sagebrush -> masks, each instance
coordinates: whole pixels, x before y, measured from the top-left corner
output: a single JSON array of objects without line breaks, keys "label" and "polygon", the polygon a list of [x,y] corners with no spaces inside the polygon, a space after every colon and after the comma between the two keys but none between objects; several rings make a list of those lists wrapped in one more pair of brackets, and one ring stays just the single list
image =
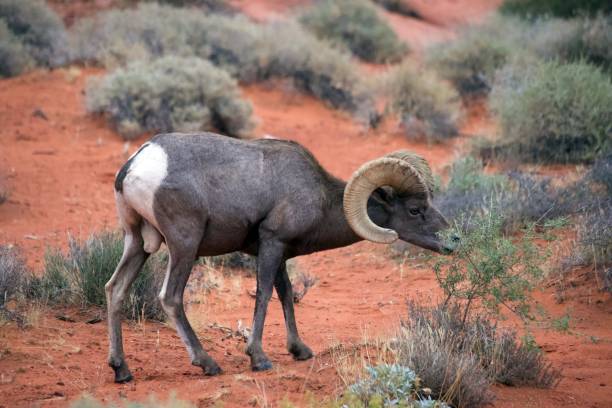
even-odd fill
[{"label": "sagebrush", "polygon": [[0,4],[0,58],[0,75],[7,76],[16,75],[35,65],[46,67],[53,67],[65,62],[68,58],[67,35],[62,20],[41,0],[2,0]]},{"label": "sagebrush", "polygon": [[349,55],[339,51],[305,31],[297,24],[289,21],[257,24],[241,16],[230,16],[204,13],[196,9],[184,9],[152,4],[140,4],[137,8],[128,10],[110,10],[95,17],[79,21],[73,31],[72,42],[78,59],[97,62],[109,66],[123,65],[130,61],[139,60],[149,61],[171,55],[184,57],[195,56],[205,59],[229,73],[240,81],[247,83],[275,78],[288,78],[299,89],[325,101],[334,107],[351,111],[363,111],[370,116],[372,109],[371,99],[364,90],[361,79]]},{"label": "sagebrush", "polygon": [[342,47],[346,47],[354,54],[363,60],[378,63],[399,61],[408,49],[398,38],[394,31],[383,19],[379,17],[374,7],[365,0],[325,0],[316,3],[300,17],[301,23],[320,38],[326,39]]},{"label": "sagebrush", "polygon": [[24,45],[9,29],[5,21],[0,19],[0,77],[9,77],[17,75],[34,67],[36,63]]},{"label": "sagebrush", "polygon": [[418,69],[412,65],[404,63],[393,71],[389,76],[385,85],[386,92],[390,100],[388,109],[398,115],[401,124],[408,137],[423,137],[429,141],[439,142],[458,135],[458,122],[460,114],[459,97],[453,89],[432,73]]},{"label": "sagebrush", "polygon": [[138,136],[144,132],[171,132],[175,131],[190,132],[213,130],[230,136],[243,137],[251,131],[253,124],[251,119],[252,109],[250,103],[242,99],[237,84],[228,74],[204,60],[192,57],[185,58],[165,57],[150,63],[138,62],[118,70],[99,80],[94,80],[89,83],[86,91],[88,112],[106,114],[113,125],[124,138],[128,139]]},{"label": "sagebrush", "polygon": [[612,52],[609,46],[612,36],[612,17],[601,15],[590,17],[581,17],[568,20],[556,18],[541,18],[530,20],[524,20],[514,17],[496,15],[480,24],[464,28],[456,40],[431,47],[427,51],[427,61],[443,77],[453,82],[459,91],[464,95],[488,93],[493,86],[497,71],[507,65],[519,61],[525,68],[537,64],[539,60],[569,62],[577,62],[585,60],[608,70],[612,65]]},{"label": "sagebrush", "polygon": [[545,163],[570,163],[589,162],[612,151],[612,80],[598,68],[584,62],[564,64],[554,61],[534,65],[527,69],[522,65],[510,65],[498,75],[491,97],[491,105],[500,120],[501,135],[495,149],[498,155],[531,162]]},{"label": "sagebrush", "polygon": [[457,39],[451,42],[433,46],[427,50],[427,63],[444,78],[450,80],[462,95],[487,93],[492,86],[496,70],[500,68],[508,62],[514,52],[512,39],[508,35],[506,28],[510,23],[498,18],[482,25],[466,28],[462,31]]}]

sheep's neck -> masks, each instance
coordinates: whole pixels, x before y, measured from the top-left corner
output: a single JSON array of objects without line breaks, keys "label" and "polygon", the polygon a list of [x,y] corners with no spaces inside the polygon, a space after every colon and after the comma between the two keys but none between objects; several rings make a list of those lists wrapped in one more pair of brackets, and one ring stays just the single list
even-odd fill
[{"label": "sheep's neck", "polygon": [[[354,232],[348,223],[344,214],[343,205],[343,196],[346,183],[338,183],[332,190],[330,204],[322,221],[317,227],[317,229],[311,236],[309,252],[328,249],[332,249],[347,246],[362,240],[364,240]],[[388,227],[388,215],[380,203],[371,197],[368,201],[368,214],[374,223],[382,227]]]}]

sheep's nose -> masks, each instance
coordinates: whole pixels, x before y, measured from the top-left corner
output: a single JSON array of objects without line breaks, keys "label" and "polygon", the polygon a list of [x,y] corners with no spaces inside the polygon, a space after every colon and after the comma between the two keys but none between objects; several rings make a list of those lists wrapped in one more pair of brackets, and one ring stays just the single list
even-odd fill
[{"label": "sheep's nose", "polygon": [[458,235],[454,234],[453,235],[449,237],[448,243],[444,246],[442,253],[448,255],[449,255],[454,252],[454,251],[458,246],[460,242],[460,238]]}]

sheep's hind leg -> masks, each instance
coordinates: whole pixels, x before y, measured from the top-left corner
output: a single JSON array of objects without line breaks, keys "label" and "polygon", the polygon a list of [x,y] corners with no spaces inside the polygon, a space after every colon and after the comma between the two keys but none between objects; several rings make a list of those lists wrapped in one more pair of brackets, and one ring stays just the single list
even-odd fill
[{"label": "sheep's hind leg", "polygon": [[197,250],[190,250],[173,248],[169,248],[170,252],[170,262],[163,286],[159,295],[160,300],[166,313],[175,326],[190,355],[192,365],[201,367],[205,374],[211,376],[222,373],[218,365],[204,350],[189,322],[184,311],[183,296],[185,287],[192,269]]},{"label": "sheep's hind leg", "polygon": [[296,360],[306,360],[311,358],[313,354],[310,348],[303,343],[299,335],[295,319],[293,297],[292,286],[286,268],[286,263],[283,262],[276,275],[274,284],[283,308],[287,333],[287,348]]},{"label": "sheep's hind leg", "polygon": [[109,356],[108,360],[109,366],[115,371],[115,382],[120,383],[128,382],[133,378],[125,361],[122,339],[121,318],[121,308],[123,300],[131,285],[139,273],[149,254],[144,251],[141,238],[138,230],[134,229],[135,230],[126,232],[124,239],[124,249],[122,257],[116,269],[111,278],[105,286],[106,297],[107,301],[107,315],[109,335]]}]

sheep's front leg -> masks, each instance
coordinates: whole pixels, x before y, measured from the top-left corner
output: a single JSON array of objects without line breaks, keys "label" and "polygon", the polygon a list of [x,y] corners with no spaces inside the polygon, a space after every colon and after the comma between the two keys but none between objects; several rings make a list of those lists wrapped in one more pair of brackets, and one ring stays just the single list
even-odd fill
[{"label": "sheep's front leg", "polygon": [[304,344],[300,338],[297,327],[294,311],[294,307],[292,287],[286,268],[286,263],[283,262],[275,278],[275,287],[282,305],[284,315],[287,334],[287,348],[296,360],[306,360],[311,358],[313,354],[309,347]]},{"label": "sheep's front leg", "polygon": [[251,366],[253,371],[261,371],[271,369],[272,365],[262,348],[262,338],[265,318],[268,304],[271,297],[276,274],[282,262],[284,262],[284,245],[276,240],[260,242],[257,263],[257,284],[255,308],[253,322],[252,332],[248,342],[246,352],[251,358]]}]

